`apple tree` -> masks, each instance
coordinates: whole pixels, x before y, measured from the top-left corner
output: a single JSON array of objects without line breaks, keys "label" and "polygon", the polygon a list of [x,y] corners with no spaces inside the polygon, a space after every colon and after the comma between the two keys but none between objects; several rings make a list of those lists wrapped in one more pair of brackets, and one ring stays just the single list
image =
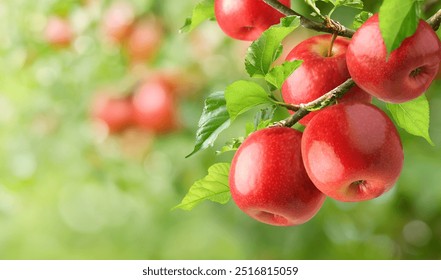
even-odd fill
[{"label": "apple tree", "polygon": [[[378,8],[366,8],[362,0],[305,0],[310,10],[298,12],[289,1],[263,0],[204,0],[195,6],[181,31],[190,32],[204,21],[214,19],[226,35],[234,39],[251,41],[244,59],[244,70],[250,79],[240,79],[207,96],[198,127],[194,149],[187,157],[212,146],[220,134],[231,126],[236,119],[247,112],[255,112],[254,117],[246,126],[246,133],[230,140],[218,153],[235,153],[231,162],[216,163],[208,169],[208,175],[192,185],[183,200],[175,208],[190,210],[203,201],[208,200],[222,204],[232,199],[242,211],[260,222],[281,226],[299,225],[311,219],[319,210],[326,197],[345,202],[354,202],[374,199],[389,191],[399,180],[405,156],[398,129],[423,138],[433,145],[429,132],[429,102],[425,94],[438,74],[441,57],[441,43],[436,33],[441,21],[441,10],[434,11],[430,3],[418,0],[384,0]],[[284,39],[298,29],[307,29],[320,33],[298,43],[281,62]],[[337,12],[341,7],[358,10],[351,27],[341,24]]]}]

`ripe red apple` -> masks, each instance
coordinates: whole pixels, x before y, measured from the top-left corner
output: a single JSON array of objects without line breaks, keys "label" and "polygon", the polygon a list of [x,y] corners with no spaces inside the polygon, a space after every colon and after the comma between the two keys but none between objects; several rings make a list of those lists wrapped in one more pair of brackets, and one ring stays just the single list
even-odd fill
[{"label": "ripe red apple", "polygon": [[435,78],[436,80],[440,80],[441,78],[441,67],[440,67]]},{"label": "ripe red apple", "polygon": [[302,133],[293,129],[284,127],[275,127],[260,130],[251,134],[242,144],[237,151],[233,159],[230,171],[229,182],[232,198],[240,209],[251,217],[261,222],[278,226],[291,226],[305,223],[315,215],[323,204],[325,197],[314,185],[309,178],[304,167],[300,148],[301,144]]},{"label": "ripe red apple", "polygon": [[133,6],[127,2],[123,1],[119,1],[112,4],[106,12],[103,19],[102,27],[104,34],[114,42],[121,43],[129,36],[131,29],[135,16],[135,12]]},{"label": "ripe red apple", "polygon": [[341,103],[321,110],[309,123],[304,132],[302,142],[302,155],[307,173],[318,189],[331,198],[342,201],[360,201],[372,199],[379,196],[393,187],[399,176],[403,165],[403,150],[400,138],[394,125],[387,115],[374,105],[366,103]]},{"label": "ripe red apple", "polygon": [[[331,42],[332,35],[318,35],[305,40],[293,48],[286,58],[287,61],[298,60],[303,60],[302,65],[291,74],[282,86],[282,95],[285,102],[297,105],[310,102],[320,97],[338,86],[350,77],[346,64],[346,51],[349,44],[349,40],[339,37],[334,41],[331,56],[328,56],[328,52]],[[366,102],[371,102],[371,96],[356,86],[349,90],[339,102],[357,101]],[[317,112],[311,112],[299,122],[305,126],[315,116]]]},{"label": "ripe red apple", "polygon": [[131,33],[130,33],[127,44],[127,50],[130,57],[134,62],[144,62],[153,58],[156,54],[161,44],[163,37],[163,28],[158,19],[152,17],[141,19],[136,22]]},{"label": "ripe red apple", "polygon": [[134,110],[135,122],[142,128],[149,131],[157,133],[166,133],[175,130],[178,126],[177,100],[174,93],[168,84],[158,79],[151,79],[146,81],[136,90],[132,100]]},{"label": "ripe red apple", "polygon": [[67,47],[70,45],[73,38],[73,32],[70,24],[67,19],[56,16],[51,16],[48,20],[45,28],[44,35],[47,42],[56,47],[61,47],[59,48]]},{"label": "ripe red apple", "polygon": [[395,50],[387,58],[387,51],[379,27],[379,20],[378,13],[366,21],[357,31],[354,35],[347,51],[347,62],[349,71],[356,84],[369,93],[378,98],[384,101],[394,103],[400,103],[408,101],[418,97],[426,91],[437,74],[441,58],[441,44],[436,34],[428,24],[421,19],[414,35],[404,40],[399,48]]},{"label": "ripe red apple", "polygon": [[[215,16],[220,27],[227,35],[235,39],[251,41],[256,40],[261,34],[264,31],[272,25],[279,23],[281,18],[285,16],[261,0],[215,0]],[[279,2],[290,8],[290,0],[280,0]]]},{"label": "ripe red apple", "polygon": [[96,98],[93,103],[92,112],[92,116],[97,120],[103,123],[108,129],[110,133],[117,133],[122,131],[130,126],[133,122],[133,113],[131,101],[129,98],[123,97],[113,97],[108,94],[99,94]]}]

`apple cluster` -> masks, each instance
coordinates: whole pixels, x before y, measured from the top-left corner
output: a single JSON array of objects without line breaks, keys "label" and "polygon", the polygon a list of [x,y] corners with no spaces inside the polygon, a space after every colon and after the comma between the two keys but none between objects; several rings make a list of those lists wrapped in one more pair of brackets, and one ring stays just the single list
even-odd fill
[{"label": "apple cluster", "polygon": [[[229,182],[232,198],[240,209],[251,217],[264,223],[280,226],[291,226],[305,223],[317,213],[327,197],[344,202],[358,202],[376,198],[390,190],[398,180],[403,166],[404,157],[402,143],[396,127],[386,114],[371,103],[373,97],[389,103],[401,103],[417,98],[427,90],[438,72],[441,59],[441,43],[437,35],[425,21],[421,20],[415,33],[403,41],[400,47],[388,54],[379,27],[379,18],[377,13],[366,21],[356,32],[351,40],[327,35],[314,36],[298,44],[287,56],[286,61],[303,60],[302,65],[287,78],[282,87],[282,96],[286,103],[298,105],[312,102],[351,78],[357,83],[336,104],[310,113],[299,122],[305,126],[303,133],[292,128],[276,126],[265,128],[252,133],[240,146],[233,159],[229,176]],[[215,15],[221,29],[232,38],[243,40],[254,40],[271,25],[277,23],[282,15],[261,1],[215,0]],[[290,1],[278,1],[289,7]]]},{"label": "apple cluster", "polygon": [[241,210],[258,221],[277,226],[291,226],[305,223],[317,213],[327,197],[344,202],[357,202],[376,198],[391,189],[398,179],[403,165],[403,149],[399,135],[393,123],[385,113],[374,105],[364,102],[343,102],[319,111],[309,122],[303,133],[288,127],[270,127],[252,133],[242,144],[237,151],[232,162],[229,179],[230,188],[233,199]]},{"label": "apple cluster", "polygon": [[110,134],[117,134],[131,127],[136,127],[154,134],[161,134],[174,131],[179,128],[177,104],[178,102],[178,92],[175,82],[177,77],[173,77],[169,74],[162,73],[151,75],[139,83],[131,93],[124,96],[107,91],[99,92],[96,96],[91,109],[92,118],[96,121],[105,126]]}]

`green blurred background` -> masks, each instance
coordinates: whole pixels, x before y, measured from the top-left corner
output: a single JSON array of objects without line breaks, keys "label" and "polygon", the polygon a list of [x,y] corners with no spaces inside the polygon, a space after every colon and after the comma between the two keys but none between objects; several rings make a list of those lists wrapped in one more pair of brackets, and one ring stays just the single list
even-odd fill
[{"label": "green blurred background", "polygon": [[[328,199],[315,218],[302,226],[286,228],[273,227],[256,222],[241,212],[232,202],[222,206],[207,201],[190,212],[169,209],[178,204],[194,181],[203,177],[211,163],[231,160],[232,154],[214,155],[226,140],[245,134],[244,125],[251,115],[243,117],[221,136],[214,148],[199,153],[188,159],[184,158],[193,148],[195,132],[205,96],[245,76],[242,66],[247,43],[233,41],[222,34],[215,22],[206,22],[191,34],[179,34],[179,29],[198,1],[154,0],[130,0],[137,14],[155,14],[164,25],[165,35],[156,58],[134,66],[121,46],[110,43],[104,38],[100,28],[103,16],[112,1],[95,1],[16,0],[0,2],[0,259],[441,259],[441,82],[436,81],[427,94],[431,105],[431,133],[435,146],[401,131],[405,152],[404,170],[396,187],[380,198],[362,203],[341,203]],[[179,112],[183,127],[178,131],[163,135],[132,131],[117,135],[108,135],[96,127],[90,115],[90,107],[96,91],[106,86],[125,92],[144,73],[149,73],[173,68],[182,74],[187,94],[179,99]],[[55,14],[64,16],[71,22],[75,34],[73,43],[67,48],[56,48],[45,42],[43,33],[48,17]],[[335,13],[336,18],[349,25],[357,11],[343,9]],[[287,49],[312,33],[297,31],[286,41]],[[365,1],[368,10],[376,11],[380,1]],[[292,1],[297,10],[308,13],[301,1]],[[439,7],[428,7],[428,13]]]}]

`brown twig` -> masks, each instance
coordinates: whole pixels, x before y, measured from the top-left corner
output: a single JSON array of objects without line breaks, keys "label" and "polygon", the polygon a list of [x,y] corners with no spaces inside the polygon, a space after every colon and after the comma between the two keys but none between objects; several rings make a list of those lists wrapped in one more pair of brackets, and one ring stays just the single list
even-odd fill
[{"label": "brown twig", "polygon": [[431,17],[427,20],[427,22],[435,31],[439,29],[441,22],[441,9],[440,9]]},{"label": "brown twig", "polygon": [[298,105],[292,104],[281,102],[275,102],[275,104],[276,104],[287,109],[295,112],[296,111],[300,109],[300,106]]},{"label": "brown twig", "polygon": [[355,82],[350,78],[337,87],[318,98],[310,102],[304,104],[296,105],[299,109],[291,116],[284,120],[278,122],[273,125],[276,126],[283,126],[290,127],[292,126],[308,114],[313,109],[322,104],[326,104],[325,107],[331,104],[333,104],[339,99],[355,85]]},{"label": "brown twig", "polygon": [[282,4],[276,0],[262,0],[267,4],[287,16],[299,16],[300,18],[301,25],[306,28],[321,32],[329,33],[332,34],[336,33],[340,36],[351,38],[355,32],[355,31],[347,28],[338,22],[331,19],[323,23],[317,22],[309,19]]}]

